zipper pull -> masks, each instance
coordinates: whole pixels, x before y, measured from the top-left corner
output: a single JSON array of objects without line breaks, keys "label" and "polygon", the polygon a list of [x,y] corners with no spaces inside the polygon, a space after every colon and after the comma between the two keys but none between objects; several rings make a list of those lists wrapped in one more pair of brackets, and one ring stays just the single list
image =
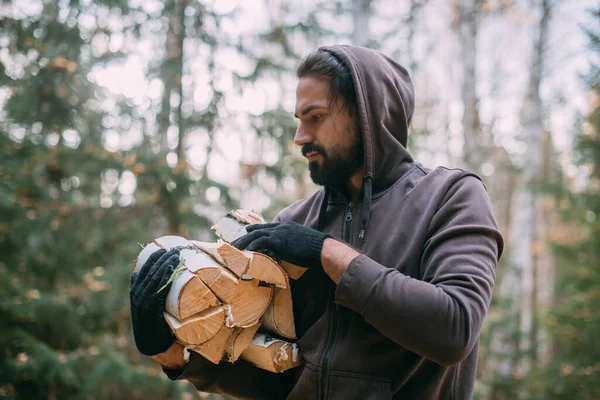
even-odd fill
[{"label": "zipper pull", "polygon": [[351,222],[353,218],[352,212],[353,208],[353,204],[351,202],[348,207],[347,212],[345,217],[345,221],[347,222]]}]

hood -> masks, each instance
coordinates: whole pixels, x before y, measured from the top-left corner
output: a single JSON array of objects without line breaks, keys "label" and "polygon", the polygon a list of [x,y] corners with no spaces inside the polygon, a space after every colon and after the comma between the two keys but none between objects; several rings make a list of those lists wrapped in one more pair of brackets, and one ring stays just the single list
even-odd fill
[{"label": "hood", "polygon": [[406,69],[385,55],[375,50],[357,46],[338,45],[334,46],[322,47],[318,50],[329,52],[346,64],[352,75],[358,103],[358,117],[364,141],[364,163],[365,169],[364,178],[371,178],[374,194],[385,190],[397,180],[410,166],[412,159],[406,149],[407,145],[408,131],[414,110],[414,90],[412,82]]},{"label": "hood", "polygon": [[[319,50],[331,53],[348,67],[353,78],[358,106],[358,116],[364,143],[364,151],[363,200],[362,205],[360,239],[364,239],[366,229],[369,222],[371,199],[386,190],[404,174],[412,165],[412,158],[406,149],[408,136],[408,131],[414,110],[414,89],[409,75],[406,69],[385,55],[377,51],[363,47],[342,45],[320,47]],[[321,230],[324,226],[330,190],[326,188],[318,219],[317,229]]]}]

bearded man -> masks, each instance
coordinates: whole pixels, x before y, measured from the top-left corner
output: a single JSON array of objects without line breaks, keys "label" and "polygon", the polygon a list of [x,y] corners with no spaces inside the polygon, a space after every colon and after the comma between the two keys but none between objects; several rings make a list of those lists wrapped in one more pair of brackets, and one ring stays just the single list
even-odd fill
[{"label": "bearded man", "polygon": [[[213,364],[194,353],[189,360],[184,359],[182,347],[174,342],[164,324],[160,299],[155,292],[131,297],[134,334],[143,327],[145,339],[135,335],[139,350],[159,362],[171,379],[186,379],[201,391],[226,394],[240,398],[293,399],[471,399],[475,378],[480,330],[489,306],[495,279],[495,269],[504,245],[482,180],[469,171],[440,167],[430,170],[415,162],[405,147],[414,107],[414,89],[406,69],[381,53],[361,47],[337,46],[323,47],[307,56],[297,70],[298,82],[295,116],[300,120],[294,141],[307,159],[312,180],[323,187],[308,198],[296,202],[280,212],[272,223],[247,227],[249,233],[232,243],[238,248],[259,251],[268,250],[283,259],[310,269],[292,285],[295,321],[304,365],[279,375],[258,369],[245,362]],[[143,268],[165,277],[179,261],[177,251],[155,253]],[[143,284],[132,277],[132,293],[143,293]],[[149,331],[156,332],[150,343],[146,343]]]}]

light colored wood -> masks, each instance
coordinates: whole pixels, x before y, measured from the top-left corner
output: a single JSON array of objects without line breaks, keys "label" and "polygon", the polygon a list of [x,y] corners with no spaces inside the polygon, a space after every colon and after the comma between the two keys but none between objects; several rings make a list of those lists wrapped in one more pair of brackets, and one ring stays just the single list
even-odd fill
[{"label": "light colored wood", "polygon": [[[169,313],[181,320],[185,319],[211,307],[221,304],[216,297],[204,283],[194,274],[186,270],[178,277],[174,280],[167,296],[166,308]],[[182,288],[178,290],[178,286],[175,286],[176,281],[178,283],[183,282]],[[173,298],[176,297],[176,303],[170,299],[169,297]]]},{"label": "light colored wood", "polygon": [[245,229],[245,225],[240,223],[235,219],[229,216],[227,216],[220,219],[212,228],[217,236],[226,242],[231,242],[247,233]]},{"label": "light colored wood", "polygon": [[242,224],[263,224],[267,221],[259,214],[251,210],[241,209],[230,211],[229,215],[234,218]]},{"label": "light colored wood", "polygon": [[285,288],[289,287],[289,281],[286,273],[276,261],[264,254],[256,252],[246,251],[243,252],[250,260],[246,274],[260,281],[274,285],[280,288]]},{"label": "light colored wood", "polygon": [[179,342],[185,345],[200,345],[208,341],[214,337],[224,324],[225,320],[225,312],[224,308],[220,306],[216,306],[184,320],[179,320],[168,313],[164,313],[165,318]]},{"label": "light colored wood", "polygon": [[165,301],[165,308],[168,313],[180,320],[183,320],[202,311],[219,304],[219,302],[215,295],[196,277],[193,271],[208,266],[214,266],[218,264],[210,257],[202,252],[196,251],[190,241],[178,236],[164,236],[156,239],[143,248],[138,257],[134,271],[139,272],[144,263],[145,263],[152,253],[162,248],[168,250],[175,248],[180,248],[180,257],[183,261],[186,268],[174,279],[169,289],[169,292]]},{"label": "light colored wood", "polygon": [[249,210],[239,209],[231,211],[227,216],[220,219],[212,228],[217,236],[227,242],[231,242],[247,233],[244,227],[249,224],[262,224],[266,222],[261,215]]},{"label": "light colored wood", "polygon": [[203,268],[196,271],[197,276],[203,281],[216,296],[220,300],[226,304],[227,317],[225,322],[227,327],[248,327],[256,323],[266,310],[272,298],[272,288],[258,285],[252,281],[238,281],[234,275],[224,268],[220,267]]},{"label": "light colored wood", "polygon": [[[174,279],[169,290],[165,304],[167,312],[181,320],[185,319],[206,309],[221,304],[213,293],[195,274],[196,271],[206,268],[213,268],[219,265],[217,262],[205,253],[189,248],[184,248],[180,250],[180,257],[186,269]],[[187,247],[192,247],[191,243],[187,242]]]},{"label": "light colored wood", "polygon": [[[291,296],[287,271],[271,258],[261,253],[240,251],[225,243],[209,243],[187,240],[180,237],[171,236],[159,238],[142,250],[136,264],[138,271],[150,255],[160,248],[178,248],[185,267],[172,282],[167,299],[165,318],[179,342],[197,352],[216,365],[224,358],[233,363],[241,356],[263,369],[279,373],[300,363],[297,345],[256,333],[261,325],[260,318],[267,312],[265,319],[272,333],[291,339],[295,337]],[[305,269],[284,263],[291,272],[290,276],[299,277]],[[229,225],[237,230],[240,226],[245,234],[244,223],[229,217],[237,226]],[[250,219],[255,218],[251,215],[242,218]],[[252,220],[252,224],[265,221]],[[274,289],[278,295],[273,299]]]},{"label": "light colored wood", "polygon": [[180,257],[184,259],[184,263],[187,269],[191,272],[196,272],[201,269],[206,268],[211,268],[220,267],[220,264],[213,258],[211,256],[200,250],[194,245],[190,241],[189,248],[184,249],[180,250]]},{"label": "light colored wood", "polygon": [[291,289],[289,287],[286,289],[274,288],[274,297],[271,303],[261,319],[263,323],[263,327],[272,334],[289,339],[296,339],[296,334],[294,321]]},{"label": "light colored wood", "polygon": [[[248,224],[262,224],[266,222],[262,216],[249,210],[240,209],[232,211],[226,216],[220,219],[212,228],[218,237],[227,242],[231,242],[247,233],[245,226]],[[293,279],[299,279],[308,269],[290,263],[285,261],[280,261],[279,263],[288,276]]]},{"label": "light colored wood", "polygon": [[163,236],[156,239],[152,242],[143,247],[137,258],[135,267],[134,272],[139,272],[144,264],[150,256],[151,254],[160,249],[164,249],[169,250],[174,247],[184,246],[191,245],[185,238],[177,236],[169,235],[167,236]]},{"label": "light colored wood", "polygon": [[309,268],[306,268],[295,265],[283,260],[280,260],[279,263],[284,270],[290,278],[296,280],[300,278],[308,269]]},{"label": "light colored wood", "polygon": [[232,363],[236,361],[251,342],[254,336],[261,325],[261,322],[257,322],[257,323],[247,328],[234,328],[233,332],[230,339],[226,350],[227,360]]},{"label": "light colored wood", "polygon": [[190,241],[190,242],[200,248],[204,252],[212,257],[221,265],[225,267],[235,274],[239,279],[245,274],[249,266],[250,258],[248,255],[227,243],[213,243],[197,241]]},{"label": "light colored wood", "polygon": [[301,357],[297,345],[282,340],[276,339],[268,335],[261,333],[257,333],[248,346],[242,353],[241,358],[248,361],[259,368],[278,373],[297,366],[301,364]]},{"label": "light colored wood", "polygon": [[240,328],[230,328],[223,325],[216,335],[208,341],[198,346],[190,346],[189,349],[198,353],[208,360],[215,364],[219,364],[225,354],[235,329],[242,329]]}]

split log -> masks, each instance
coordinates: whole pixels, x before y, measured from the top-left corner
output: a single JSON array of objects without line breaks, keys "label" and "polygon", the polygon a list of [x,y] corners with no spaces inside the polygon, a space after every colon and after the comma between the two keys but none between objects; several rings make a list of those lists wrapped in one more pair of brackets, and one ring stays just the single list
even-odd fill
[{"label": "split log", "polygon": [[265,334],[259,333],[255,335],[250,344],[241,354],[241,358],[248,361],[259,368],[278,373],[297,366],[301,364],[301,357],[296,344],[289,343],[282,340],[277,339]]},{"label": "split log", "polygon": [[[249,224],[253,224],[266,223],[263,217],[258,214],[251,211],[243,210],[234,210],[218,221],[212,228],[215,232],[217,236],[226,242],[231,242],[247,233],[245,226]],[[306,268],[295,265],[285,261],[280,261],[278,262],[291,279],[298,279],[308,270]]]},{"label": "split log", "polygon": [[235,274],[238,278],[247,280],[254,279],[283,288],[287,288],[289,284],[287,276],[283,269],[276,261],[262,253],[247,251],[241,251],[227,243],[211,243],[191,240],[190,242],[207,254],[213,258],[220,264]]},{"label": "split log", "polygon": [[[223,360],[234,362],[240,357],[263,369],[275,372],[282,372],[300,364],[300,356],[296,345],[256,331],[261,327],[279,337],[293,340],[296,336],[289,277],[298,278],[306,269],[284,262],[279,263],[265,254],[239,250],[227,243],[210,243],[188,240],[175,236],[165,236],[157,239],[142,250],[136,263],[137,272],[152,253],[160,248],[179,248],[182,262],[177,269],[167,296],[165,318],[179,342],[217,365]],[[232,240],[246,233],[244,226],[249,223],[265,223],[264,219],[257,214],[236,209],[216,225],[222,238]]]},{"label": "split log", "polygon": [[294,321],[291,288],[284,289],[276,288],[274,291],[274,296],[273,300],[262,317],[263,327],[271,333],[275,335],[289,339],[296,339],[296,334]]},{"label": "split log", "polygon": [[134,272],[139,272],[144,264],[150,256],[151,254],[160,249],[170,249],[174,247],[184,247],[190,244],[185,238],[177,236],[167,235],[154,240],[153,242],[146,245],[139,254],[135,264]]},{"label": "split log", "polygon": [[180,253],[180,257],[183,261],[185,267],[173,281],[166,299],[165,307],[167,312],[178,319],[183,320],[191,316],[209,308],[220,304],[217,298],[195,274],[196,270],[207,267],[214,267],[218,265],[212,258],[201,252],[195,251],[193,245],[188,241],[183,238],[175,236],[164,236],[157,239],[152,243],[148,244],[142,251],[138,257],[135,271],[139,271],[150,255],[161,248],[170,249],[174,247],[181,248]]},{"label": "split log", "polygon": [[238,360],[244,350],[248,347],[260,326],[261,326],[261,322],[259,322],[247,328],[234,328],[232,335],[230,339],[226,350],[227,360],[232,363]]},{"label": "split log", "polygon": [[236,219],[232,216],[228,214],[228,215],[220,219],[212,228],[217,236],[223,240],[230,243],[231,242],[247,233],[245,229],[246,224],[241,223]]},{"label": "split log", "polygon": [[279,260],[279,263],[284,270],[290,278],[296,280],[300,278],[308,269],[308,268],[301,267],[283,260]]},{"label": "split log", "polygon": [[224,325],[213,338],[203,344],[196,346],[188,346],[188,349],[198,353],[208,360],[215,364],[219,364],[224,359],[229,362],[234,363],[240,356],[243,351],[248,347],[261,324],[259,322],[247,328],[231,328]]},{"label": "split log", "polygon": [[185,269],[173,282],[166,299],[165,307],[167,312],[177,318],[182,320],[209,308],[220,304],[217,298],[203,282],[194,274]]},{"label": "split log", "polygon": [[[175,247],[180,248],[180,256],[184,267],[174,279],[168,293],[166,301],[166,311],[180,321],[190,317],[211,307],[224,303],[227,314],[226,323],[227,327],[248,327],[255,324],[267,308],[272,297],[272,291],[270,287],[259,286],[256,279],[238,281],[236,277],[203,251],[195,244],[183,238],[174,236],[166,236],[157,239],[152,243],[145,247],[140,254],[136,267],[139,270],[148,257],[160,247],[169,249]],[[213,247],[211,252],[216,253],[223,262],[235,262],[242,265],[250,263],[252,256],[240,251],[226,244],[221,246],[212,246],[204,245],[205,248]],[[268,274],[265,272],[263,278],[281,285],[281,280],[287,278],[280,272]],[[268,267],[252,267],[255,271],[269,271]],[[280,271],[278,265],[274,264],[269,267],[275,271]],[[270,276],[276,276],[271,280]]]},{"label": "split log", "polygon": [[204,283],[216,296],[220,300],[224,303],[228,309],[228,313],[225,324],[229,327],[248,327],[254,325],[265,312],[272,298],[272,288],[264,286],[258,286],[254,280],[248,281],[238,281],[234,275],[225,269],[219,266],[219,267],[197,269],[196,274]]},{"label": "split log", "polygon": [[289,288],[289,280],[284,270],[276,261],[264,254],[256,252],[244,251],[250,260],[246,274],[260,281],[274,285],[279,288]]},{"label": "split log", "polygon": [[267,223],[263,216],[253,211],[245,209],[238,209],[230,211],[226,216],[235,220],[244,225],[255,224],[262,224]]},{"label": "split log", "polygon": [[191,240],[190,242],[212,257],[221,265],[225,267],[235,274],[239,279],[245,274],[249,266],[250,258],[248,255],[227,243],[211,243]]},{"label": "split log", "polygon": [[191,317],[181,321],[166,312],[164,314],[165,319],[179,342],[185,345],[200,345],[212,339],[219,331],[225,322],[225,309],[221,306],[216,306]]},{"label": "split log", "polygon": [[223,325],[221,328],[213,338],[203,344],[196,346],[189,346],[188,348],[198,353],[208,360],[215,364],[219,364],[225,355],[229,344],[235,329],[242,329],[240,328],[231,328]]}]

